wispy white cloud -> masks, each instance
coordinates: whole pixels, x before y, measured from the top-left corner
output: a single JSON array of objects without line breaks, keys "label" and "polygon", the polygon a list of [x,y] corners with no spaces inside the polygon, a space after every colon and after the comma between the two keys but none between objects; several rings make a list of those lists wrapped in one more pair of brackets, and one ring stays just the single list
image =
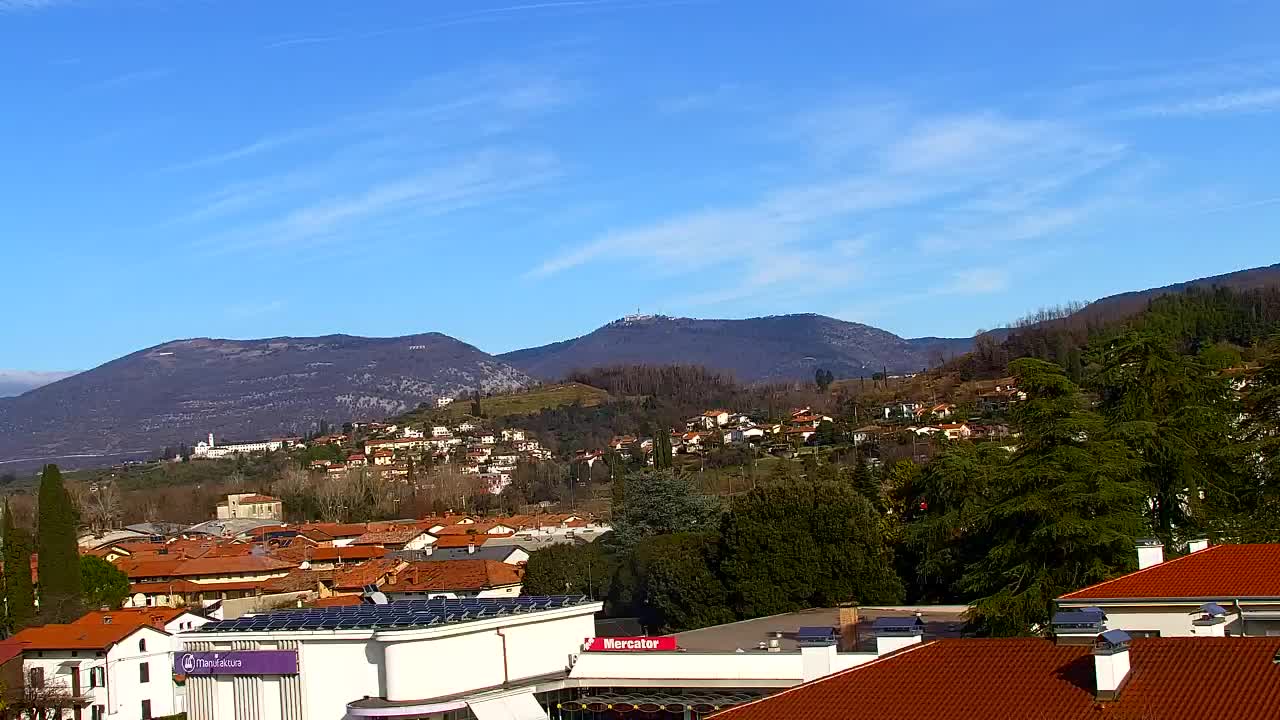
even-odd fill
[{"label": "wispy white cloud", "polygon": [[96,92],[113,90],[133,86],[173,75],[175,71],[171,68],[150,68],[122,73],[91,84],[87,89]]},{"label": "wispy white cloud", "polygon": [[[1023,240],[1048,237],[1086,222],[1103,208],[1084,181],[1113,170],[1127,158],[1127,147],[1062,122],[1017,118],[989,110],[925,117],[908,111],[906,103],[881,103],[866,111],[837,107],[804,114],[798,124],[830,129],[835,138],[796,136],[798,144],[849,156],[834,165],[807,155],[798,173],[830,176],[820,181],[780,184],[751,202],[678,214],[635,227],[604,233],[544,259],[525,275],[533,281],[603,261],[621,259],[648,264],[658,273],[703,277],[710,268],[733,280],[686,295],[684,305],[701,305],[776,298],[779,292],[811,294],[848,290],[891,268],[919,262],[909,240],[919,236],[918,250],[940,251],[956,245],[968,250],[1002,248]],[[995,265],[958,273],[932,292],[1000,292],[1010,281]],[[870,131],[850,136],[837,117]],[[875,228],[874,240],[852,232],[855,228]]]},{"label": "wispy white cloud", "polygon": [[76,0],[0,0],[0,13],[7,12],[12,12],[33,11],[74,4],[78,1]]},{"label": "wispy white cloud", "polygon": [[1272,111],[1280,108],[1280,86],[1270,86],[1225,92],[1206,96],[1147,105],[1135,109],[1133,114],[1156,116],[1199,116],[1226,113],[1243,113]]}]

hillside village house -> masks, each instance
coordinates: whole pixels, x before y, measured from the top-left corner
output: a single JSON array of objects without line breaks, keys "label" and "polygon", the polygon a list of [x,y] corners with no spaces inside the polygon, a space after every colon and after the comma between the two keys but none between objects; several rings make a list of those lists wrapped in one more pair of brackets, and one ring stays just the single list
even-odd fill
[{"label": "hillside village house", "polygon": [[1065,612],[1095,607],[1105,613],[1105,626],[1110,629],[1122,629],[1136,636],[1179,637],[1213,635],[1255,636],[1280,636],[1280,544],[1208,546],[1207,541],[1192,541],[1185,556],[1165,561],[1163,548],[1157,540],[1140,541],[1138,571],[1067,594],[1057,600],[1058,607]]},{"label": "hillside village house", "polygon": [[283,506],[280,500],[270,496],[254,493],[229,494],[226,501],[218,503],[216,516],[218,520],[240,519],[267,520],[283,520]]},{"label": "hillside village house", "polygon": [[144,619],[126,614],[104,622],[53,624],[29,628],[18,633],[5,642],[21,648],[24,686],[49,698],[64,697],[66,710],[59,713],[59,717],[83,720],[143,720],[170,715],[185,709],[172,672],[173,639],[169,633],[152,625]]},{"label": "hillside village house", "polygon": [[446,598],[495,598],[520,596],[522,571],[513,565],[494,560],[472,559],[428,561],[411,563],[391,573],[380,589],[391,600]]}]

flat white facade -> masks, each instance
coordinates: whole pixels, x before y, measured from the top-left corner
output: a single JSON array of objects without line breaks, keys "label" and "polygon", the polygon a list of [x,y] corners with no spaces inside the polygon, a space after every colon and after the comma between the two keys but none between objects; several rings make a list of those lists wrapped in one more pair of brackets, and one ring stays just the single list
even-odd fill
[{"label": "flat white facade", "polygon": [[447,710],[431,711],[431,707],[448,705],[443,698],[517,684],[547,676],[566,675],[585,638],[594,634],[594,613],[601,609],[602,603],[588,603],[564,608],[439,626],[390,631],[343,630],[236,633],[187,633],[182,638],[186,652],[242,650],[296,650],[299,670],[297,675],[221,676],[191,676],[188,680],[188,717],[192,720],[337,720],[358,715],[359,709],[349,714],[348,704],[370,697],[409,705],[392,715],[439,718]]},{"label": "flat white facade", "polygon": [[[180,712],[182,701],[172,673],[172,640],[169,635],[149,626],[144,626],[105,650],[82,649],[72,650],[23,650],[23,673],[27,685],[62,689],[83,699],[84,707],[83,720],[141,720]],[[64,717],[72,717],[68,710]]]}]

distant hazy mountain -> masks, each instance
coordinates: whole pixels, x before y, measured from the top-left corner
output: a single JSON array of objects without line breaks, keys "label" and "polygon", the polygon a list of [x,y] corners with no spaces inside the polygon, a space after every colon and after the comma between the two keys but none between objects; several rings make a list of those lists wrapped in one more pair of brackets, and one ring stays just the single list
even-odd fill
[{"label": "distant hazy mountain", "polygon": [[72,371],[33,371],[0,369],[0,398],[16,396],[41,386],[46,385],[74,374]]},{"label": "distant hazy mountain", "polygon": [[353,419],[378,418],[410,409],[436,397],[473,391],[496,392],[530,385],[529,376],[470,345],[438,333],[392,338],[366,338],[338,335],[313,338],[281,338],[243,341],[208,339],[179,340],[140,351],[16,397],[0,399],[0,460],[110,455],[120,457],[182,443],[193,444],[211,431],[227,440],[305,433],[321,420],[337,423]]},{"label": "distant hazy mountain", "polygon": [[696,364],[730,373],[740,381],[811,379],[816,368],[830,370],[837,378],[876,373],[886,368],[891,372],[917,371],[972,348],[972,339],[923,338],[912,341],[873,327],[814,314],[797,314],[737,320],[709,320],[655,316],[634,316],[615,321],[581,337],[544,346],[514,351],[498,356],[503,360],[539,379],[559,379],[575,369],[621,364]]}]

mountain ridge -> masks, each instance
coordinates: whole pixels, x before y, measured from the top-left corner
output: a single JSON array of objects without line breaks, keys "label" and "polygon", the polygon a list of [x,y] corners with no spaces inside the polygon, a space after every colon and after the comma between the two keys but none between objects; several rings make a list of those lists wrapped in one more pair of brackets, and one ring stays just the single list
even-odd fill
[{"label": "mountain ridge", "polygon": [[47,459],[144,453],[168,446],[193,443],[208,432],[243,439],[273,435],[304,434],[322,420],[333,423],[391,415],[441,396],[520,389],[533,383],[527,375],[473,346],[441,333],[423,333],[389,338],[368,338],[342,334],[238,340],[197,337],[164,342],[117,358],[95,368],[0,401],[0,460],[20,458]]},{"label": "mountain ridge", "polygon": [[[918,370],[972,346],[972,339],[928,338],[909,340],[878,328],[814,313],[796,313],[740,319],[701,319],[658,315],[626,316],[581,336],[541,346],[502,353],[498,357],[542,380],[558,379],[575,370],[604,365],[644,363],[659,364],[695,364],[731,374],[742,382],[804,379],[818,369],[830,370],[838,376],[853,376],[886,370],[901,372]],[[944,353],[943,358],[930,358],[930,354]]]}]

